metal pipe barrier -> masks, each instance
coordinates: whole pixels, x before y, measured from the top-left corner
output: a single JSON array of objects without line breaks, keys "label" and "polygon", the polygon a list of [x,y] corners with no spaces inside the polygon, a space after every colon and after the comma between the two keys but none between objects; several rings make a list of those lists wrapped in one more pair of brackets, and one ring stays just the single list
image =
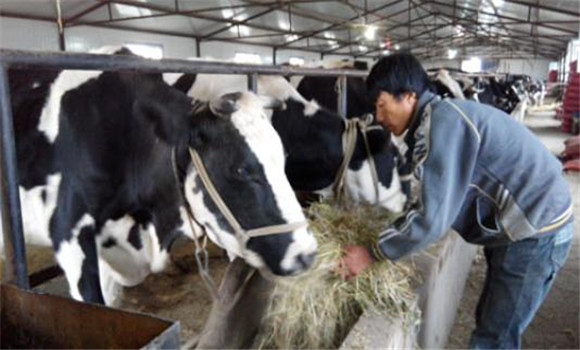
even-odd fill
[{"label": "metal pipe barrier", "polygon": [[6,269],[5,276],[9,282],[18,284],[22,288],[29,288],[19,195],[12,113],[11,108],[7,68],[28,69],[54,69],[120,71],[135,71],[151,73],[233,74],[248,74],[248,88],[253,91],[257,91],[257,74],[290,76],[294,75],[315,76],[334,76],[343,77],[341,83],[344,87],[341,92],[339,113],[344,115],[346,110],[346,77],[366,78],[367,72],[358,70],[302,68],[287,66],[272,66],[249,64],[237,64],[221,62],[210,62],[194,60],[167,59],[155,60],[137,56],[52,52],[36,52],[0,49],[0,131],[2,149],[0,153],[1,194],[0,209],[2,213],[2,224],[5,246]]}]

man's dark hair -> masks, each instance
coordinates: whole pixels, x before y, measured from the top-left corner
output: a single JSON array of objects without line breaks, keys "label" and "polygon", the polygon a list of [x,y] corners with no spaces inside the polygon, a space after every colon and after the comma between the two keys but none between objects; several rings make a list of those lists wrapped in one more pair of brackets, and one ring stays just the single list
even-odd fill
[{"label": "man's dark hair", "polygon": [[400,98],[403,93],[410,92],[414,92],[419,96],[430,87],[429,77],[417,59],[411,53],[397,53],[382,58],[374,65],[366,80],[367,88],[370,100],[374,103],[382,91],[390,93],[396,98]]}]

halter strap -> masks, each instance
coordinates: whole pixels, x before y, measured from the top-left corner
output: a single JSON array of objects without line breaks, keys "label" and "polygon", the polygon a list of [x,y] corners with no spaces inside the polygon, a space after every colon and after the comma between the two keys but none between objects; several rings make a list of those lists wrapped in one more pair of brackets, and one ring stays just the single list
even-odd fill
[{"label": "halter strap", "polygon": [[344,120],[345,125],[345,129],[342,135],[343,152],[344,156],[332,186],[333,193],[336,199],[341,200],[344,193],[344,184],[349,163],[352,159],[356,146],[357,136],[357,131],[360,130],[362,135],[369,162],[371,174],[375,191],[375,202],[378,203],[379,199],[378,174],[377,173],[375,161],[370,149],[367,134],[367,132],[376,128],[368,125],[372,124],[373,118],[372,114],[368,114],[361,118],[353,118]]},{"label": "halter strap", "polygon": [[277,234],[287,233],[306,226],[308,222],[304,221],[284,224],[272,225],[262,227],[248,230],[243,229],[223,200],[213,183],[197,151],[190,148],[189,152],[194,166],[198,172],[203,184],[210,196],[237,236],[245,243],[251,238]]}]

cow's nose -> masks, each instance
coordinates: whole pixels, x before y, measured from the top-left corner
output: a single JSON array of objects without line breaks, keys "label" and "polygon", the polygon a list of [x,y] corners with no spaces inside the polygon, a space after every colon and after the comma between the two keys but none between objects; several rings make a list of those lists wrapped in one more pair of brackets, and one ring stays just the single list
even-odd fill
[{"label": "cow's nose", "polygon": [[307,269],[311,266],[315,259],[316,253],[314,252],[312,253],[304,254],[300,254],[296,257],[297,267],[302,270],[306,270]]}]

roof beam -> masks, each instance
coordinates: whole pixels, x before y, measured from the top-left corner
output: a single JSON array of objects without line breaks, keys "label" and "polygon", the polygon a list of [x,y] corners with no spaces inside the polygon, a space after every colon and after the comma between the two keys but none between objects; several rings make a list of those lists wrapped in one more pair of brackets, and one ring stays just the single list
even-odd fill
[{"label": "roof beam", "polygon": [[215,35],[223,32],[228,30],[232,27],[242,25],[244,25],[250,21],[257,18],[272,12],[278,9],[283,5],[278,4],[278,5],[268,7],[267,9],[249,17],[236,23],[235,24],[231,23],[224,28],[219,29],[209,33],[201,37],[201,39],[206,39],[210,38]]},{"label": "roof beam", "polygon": [[504,2],[526,6],[530,8],[534,7],[539,9],[553,12],[563,14],[579,17],[580,19],[580,12],[571,11],[565,9],[548,6],[541,4],[534,3],[530,3],[519,0],[504,0]]},{"label": "roof beam", "polygon": [[[68,26],[86,25],[103,24],[110,23],[127,21],[140,19],[144,19],[164,17],[173,16],[182,16],[191,15],[199,13],[224,10],[225,9],[250,8],[251,7],[263,7],[263,4],[258,5],[248,4],[246,5],[223,6],[217,7],[203,8],[195,10],[181,11],[178,10],[172,11],[168,9],[164,12],[152,15],[124,17],[112,19],[93,21],[87,21],[80,23],[69,23]],[[105,4],[108,4],[108,0]]]},{"label": "roof beam", "polygon": [[100,8],[108,4],[107,3],[106,1],[102,1],[90,6],[84,10],[66,19],[64,19],[63,24],[70,23],[68,22],[73,22],[78,19],[90,13],[95,11]]},{"label": "roof beam", "polygon": [[[456,6],[456,8],[460,10],[469,12],[474,13],[478,13],[496,17],[498,18],[512,20],[521,20],[515,17],[502,15],[480,10],[477,10],[461,6]],[[578,35],[578,31],[572,30],[551,25],[543,24],[537,24],[543,27],[561,31],[575,35]],[[434,0],[427,0],[426,3],[447,7],[451,7],[455,6],[446,3]]]},{"label": "roof beam", "polygon": [[[301,36],[295,40],[289,41],[282,45],[277,46],[277,48],[284,48],[297,41],[312,37],[316,35],[325,31],[331,30],[338,27],[346,25],[352,21],[356,20],[362,16],[371,13],[370,11],[366,11],[361,14],[350,18],[346,20],[327,26],[323,28]],[[396,0],[392,2],[379,7],[379,8],[373,10],[373,12],[381,10],[397,4],[402,2],[404,0]],[[327,40],[335,40],[331,39],[327,38]],[[350,41],[348,45],[351,45]]]},{"label": "roof beam", "polygon": [[[406,23],[402,23],[380,30],[386,34],[387,36],[389,31],[401,27],[407,26],[414,22],[424,19],[428,17],[432,16],[432,14],[427,14],[417,18]],[[383,48],[379,47],[367,52],[359,54],[354,57],[358,57],[382,50]],[[347,45],[343,45],[328,51],[322,52],[325,54],[329,54],[341,49]],[[391,15],[393,17],[402,13],[409,11],[406,9]],[[403,38],[397,38],[397,42],[400,43]],[[348,45],[353,45],[358,43],[352,42]]]}]

